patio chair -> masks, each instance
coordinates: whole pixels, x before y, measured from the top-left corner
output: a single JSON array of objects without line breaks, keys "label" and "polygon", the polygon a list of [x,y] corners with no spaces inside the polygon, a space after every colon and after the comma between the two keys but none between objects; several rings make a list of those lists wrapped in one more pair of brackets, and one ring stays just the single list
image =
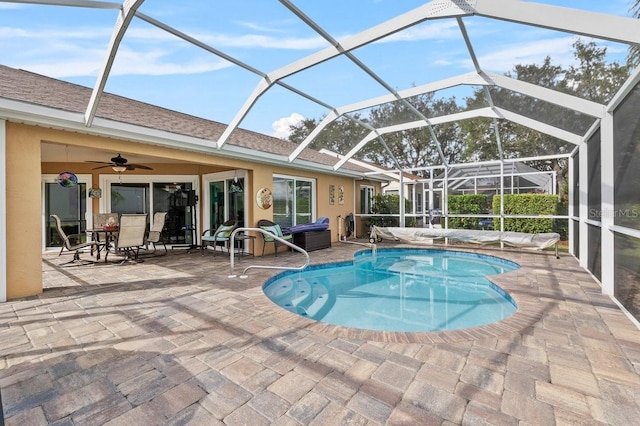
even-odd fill
[{"label": "patio chair", "polygon": [[[145,246],[145,236],[147,228],[147,214],[122,214],[120,218],[120,224],[117,236],[115,240],[115,251],[120,252],[124,255],[124,259],[120,263],[124,263],[128,261],[136,262],[140,262],[138,255],[140,247]],[[106,263],[109,251],[106,251],[105,258]]]},{"label": "patio chair", "polygon": [[102,230],[106,227],[117,226],[119,222],[119,213],[97,213],[93,215],[93,219],[92,236],[99,244],[108,243],[107,238],[107,233]]},{"label": "patio chair", "polygon": [[106,226],[111,226],[119,224],[119,213],[97,213],[93,215],[93,228],[102,228]]},{"label": "patio chair", "polygon": [[[271,221],[264,219],[258,221],[257,225],[261,228],[276,236],[288,241],[292,240],[293,235],[289,233],[284,233],[279,225]],[[263,240],[262,256],[264,256],[264,249],[268,242],[274,244],[275,255],[277,258],[278,252],[278,247],[283,244],[277,240],[269,235],[270,234],[261,233]]]},{"label": "patio chair", "polygon": [[202,233],[201,240],[201,247],[202,255],[204,255],[204,251],[208,245],[213,245],[214,249],[214,256],[216,254],[218,243],[222,243],[222,247],[226,246],[229,253],[230,248],[230,235],[237,227],[237,220],[231,219],[226,221],[216,229],[214,233],[211,235],[212,228],[206,230]]},{"label": "patio chair", "polygon": [[166,245],[164,241],[163,231],[165,224],[167,212],[155,212],[153,219],[153,223],[146,237],[145,243],[145,247],[148,249],[150,243],[153,247],[153,251],[150,252],[154,255],[157,249],[156,244],[162,244],[165,252],[161,255],[166,255],[168,251]]},{"label": "patio chair", "polygon": [[54,214],[50,216],[54,219],[56,228],[59,235],[62,240],[63,245],[59,254],[60,256],[65,249],[70,252],[74,253],[73,259],[62,264],[63,265],[75,264],[82,265],[92,264],[95,262],[91,260],[82,260],[80,257],[80,251],[89,247],[92,255],[95,249],[97,260],[100,258],[100,252],[98,242],[94,241],[82,241],[82,237],[86,238],[86,234],[66,234],[62,226],[60,218]]}]

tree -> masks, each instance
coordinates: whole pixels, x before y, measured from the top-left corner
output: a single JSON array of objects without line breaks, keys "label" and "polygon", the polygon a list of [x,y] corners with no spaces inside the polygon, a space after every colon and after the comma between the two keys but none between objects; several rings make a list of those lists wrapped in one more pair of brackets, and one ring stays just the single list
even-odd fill
[{"label": "tree", "polygon": [[[627,66],[631,68],[637,67],[640,63],[640,45],[633,44],[629,47],[629,51],[627,61]],[[631,15],[635,18],[640,19],[640,0],[634,0],[630,9]]]},{"label": "tree", "polygon": [[[409,169],[442,164],[443,160],[440,155],[441,150],[446,162],[456,162],[460,160],[461,148],[460,128],[456,122],[433,126],[434,139],[429,128],[425,126],[383,135],[382,137],[389,150],[384,148],[380,142],[370,143],[371,147],[365,154],[365,159],[379,163],[387,167]],[[369,120],[372,125],[377,128],[421,120],[421,116],[414,111],[416,110],[425,117],[445,116],[460,110],[454,97],[446,99],[435,99],[434,93],[429,93],[416,96],[407,100],[415,110],[411,108],[404,102],[397,101],[381,105],[371,110]]]},{"label": "tree", "polygon": [[[578,39],[574,44],[574,55],[578,64],[567,69],[553,64],[550,57],[545,58],[542,64],[516,65],[508,76],[554,90],[570,94],[603,104],[609,101],[628,77],[629,70],[626,65],[606,62],[606,47],[600,48],[593,42],[585,43]],[[563,107],[494,86],[490,91],[493,102],[500,107],[577,134],[584,134],[594,122],[594,118],[574,112]],[[567,153],[574,148],[572,144],[515,123],[499,119],[498,126],[504,157],[509,158],[517,158],[546,155],[553,153]],[[478,119],[463,124],[465,156],[467,160],[484,160],[497,158],[497,146],[490,119]],[[559,194],[563,200],[567,197],[567,177],[568,165],[567,160],[556,160],[535,162],[530,165],[542,171],[556,171],[558,180]],[[476,108],[486,104],[484,90],[478,90],[467,102],[468,108]]]},{"label": "tree", "polygon": [[[353,114],[353,119],[342,117],[331,123],[319,133],[309,146],[310,149],[320,150],[324,148],[343,155],[347,153],[371,131],[357,121],[366,122],[366,119],[361,118],[360,114]],[[299,144],[303,142],[310,133],[317,127],[321,120],[311,119],[305,119],[295,125],[290,126],[291,134],[290,132],[289,141]],[[356,154],[355,158],[363,160],[368,152],[368,148],[365,149]]]},{"label": "tree", "polygon": [[574,44],[575,51],[574,55],[579,63],[577,66],[571,66],[566,74],[567,87],[567,91],[575,95],[598,103],[605,104],[609,102],[628,78],[631,67],[627,65],[622,65],[616,62],[607,63],[606,60],[607,47],[598,48],[594,42],[584,43],[578,39]]},{"label": "tree", "polygon": [[[478,118],[457,123],[449,123],[433,126],[434,139],[429,128],[421,127],[382,135],[386,147],[378,140],[371,141],[355,157],[393,168],[409,169],[442,164],[441,151],[446,162],[494,160],[500,158],[493,120]],[[577,64],[566,69],[553,63],[549,56],[540,64],[517,65],[506,75],[520,80],[603,104],[609,102],[629,75],[629,66],[606,62],[606,47],[599,47],[593,42],[586,43],[579,39],[573,45]],[[554,104],[498,87],[493,87],[489,89],[493,103],[499,107],[579,135],[585,134],[594,122],[594,118]],[[498,120],[498,131],[504,158],[517,158],[567,153],[574,148],[572,144],[506,120]],[[352,120],[341,118],[322,131],[311,146],[317,149],[326,148],[345,154],[370,132],[368,128]],[[368,116],[354,116],[359,120],[377,128],[420,120],[420,116],[404,102],[396,101],[371,108]],[[406,100],[426,118],[445,116],[462,110],[455,97],[436,99],[434,93],[427,93]],[[560,195],[564,199],[567,195],[567,160],[549,160],[529,164],[543,171],[556,170]],[[292,128],[291,140],[299,144],[312,130],[319,121],[309,119]],[[465,100],[467,110],[489,106],[483,88]]]}]

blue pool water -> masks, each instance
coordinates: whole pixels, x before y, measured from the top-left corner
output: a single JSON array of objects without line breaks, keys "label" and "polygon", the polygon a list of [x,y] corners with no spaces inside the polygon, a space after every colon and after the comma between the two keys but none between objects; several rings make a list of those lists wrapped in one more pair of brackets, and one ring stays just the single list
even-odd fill
[{"label": "blue pool water", "polygon": [[263,287],[264,293],[275,303],[290,311],[309,318],[331,324],[362,329],[386,331],[436,331],[457,329],[477,326],[505,319],[514,313],[517,308],[512,298],[499,287],[487,280],[485,276],[504,273],[518,269],[520,265],[496,257],[456,251],[424,249],[379,249],[375,255],[368,251],[356,253],[353,261],[311,266],[303,271],[288,271],[271,278]]}]

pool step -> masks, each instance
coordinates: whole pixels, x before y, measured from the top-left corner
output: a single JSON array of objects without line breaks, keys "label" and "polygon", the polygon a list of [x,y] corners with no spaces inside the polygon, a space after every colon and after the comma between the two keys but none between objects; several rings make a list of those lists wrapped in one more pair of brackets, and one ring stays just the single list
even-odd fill
[{"label": "pool step", "polygon": [[328,291],[326,287],[322,285],[315,285],[313,291],[313,297],[309,300],[312,301],[309,306],[305,307],[305,311],[308,317],[314,317],[325,306],[329,299]]}]

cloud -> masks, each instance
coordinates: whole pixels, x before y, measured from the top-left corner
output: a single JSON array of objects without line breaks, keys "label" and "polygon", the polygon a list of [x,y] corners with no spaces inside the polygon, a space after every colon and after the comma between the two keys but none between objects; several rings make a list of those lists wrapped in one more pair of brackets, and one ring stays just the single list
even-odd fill
[{"label": "cloud", "polygon": [[389,36],[379,41],[381,42],[414,41],[434,39],[438,40],[456,38],[460,38],[460,31],[456,21],[448,20],[450,21],[432,22],[425,24],[420,24]]},{"label": "cloud", "polygon": [[189,59],[175,60],[169,57],[171,52],[160,49],[155,49],[141,53],[130,49],[122,48],[118,51],[117,57],[112,70],[112,75],[179,75],[205,73],[222,69],[233,66],[229,61],[212,56],[200,59],[195,58]]},{"label": "cloud", "polygon": [[320,37],[286,38],[288,37],[281,38],[262,35],[250,34],[238,36],[233,35],[214,34],[216,35],[202,35],[197,38],[215,47],[263,48],[293,50],[307,50],[327,47],[328,43]]},{"label": "cloud", "polygon": [[296,113],[292,113],[290,116],[281,118],[272,123],[273,132],[272,135],[273,136],[284,139],[288,138],[291,132],[290,127],[296,125],[304,119],[303,115]]},{"label": "cloud", "polygon": [[242,27],[250,29],[254,31],[259,31],[269,33],[281,33],[286,32],[284,28],[289,26],[296,25],[297,21],[291,19],[287,20],[282,20],[278,22],[272,22],[269,26],[253,22],[243,21],[237,21],[236,23]]},{"label": "cloud", "polygon": [[479,56],[478,60],[482,67],[503,72],[513,70],[514,66],[518,64],[542,64],[545,57],[549,56],[554,64],[565,67],[575,63],[573,44],[575,41],[575,37],[569,36],[567,37],[554,38],[543,40],[538,40],[527,42],[520,41],[511,45],[501,46],[493,46],[494,50],[490,53]]}]

